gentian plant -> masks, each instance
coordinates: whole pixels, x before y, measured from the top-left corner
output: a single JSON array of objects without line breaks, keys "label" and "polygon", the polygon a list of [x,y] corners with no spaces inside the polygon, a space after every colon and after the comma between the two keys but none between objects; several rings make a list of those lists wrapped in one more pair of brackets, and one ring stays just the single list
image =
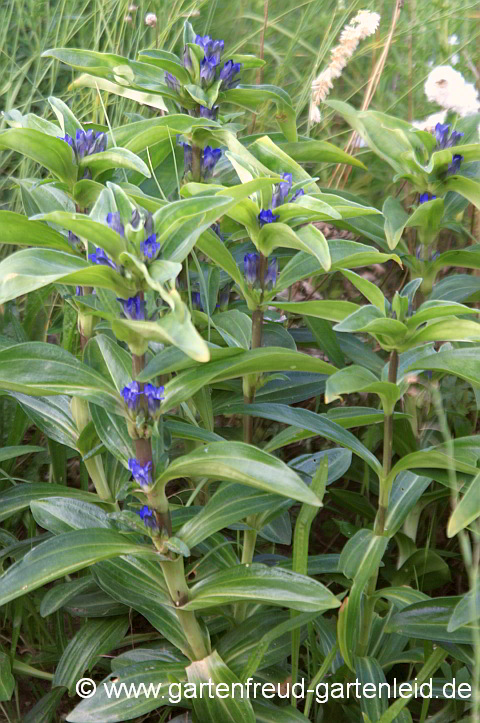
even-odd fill
[{"label": "gentian plant", "polygon": [[[149,715],[201,723],[344,720],[370,723],[425,721],[429,706],[408,695],[390,701],[384,693],[347,700],[337,692],[327,703],[314,696],[320,685],[408,683],[434,681],[436,691],[454,678],[478,686],[478,591],[479,443],[473,432],[452,436],[438,389],[449,379],[478,389],[480,378],[480,327],[469,299],[428,298],[446,252],[432,258],[449,193],[478,203],[478,180],[463,174],[480,155],[480,144],[462,144],[461,132],[442,125],[427,135],[398,120],[331,102],[398,174],[392,182],[408,183],[416,196],[408,210],[392,197],[380,210],[351,194],[320,188],[305,164],[349,163],[363,173],[365,164],[328,143],[297,137],[295,112],[287,94],[277,87],[243,85],[244,76],[264,63],[251,56],[230,54],[223,41],[197,35],[187,21],[180,55],[156,49],[141,51],[137,59],[66,48],[45,53],[83,71],[74,88],[98,83],[163,111],[163,115],[113,128],[79,123],[64,102],[49,99],[58,122],[10,111],[10,128],[0,133],[0,147],[23,153],[47,170],[39,182],[22,186],[25,215],[0,210],[2,242],[22,247],[0,262],[0,300],[16,331],[0,337],[0,388],[18,405],[21,434],[32,422],[47,439],[52,475],[49,483],[6,477],[0,491],[4,567],[0,582],[0,605],[13,639],[9,652],[0,647],[0,697],[12,698],[16,674],[46,678],[52,685],[30,714],[32,720],[50,720],[63,697],[69,723],[146,720]],[[460,553],[471,573],[465,593],[434,598],[429,593],[450,580],[449,566],[434,550],[421,547],[420,529],[428,504],[444,503],[447,537],[459,536]],[[22,300],[52,295],[59,309],[42,340],[28,341],[18,329],[29,322]],[[317,514],[336,507],[350,515],[335,527],[336,551],[310,555],[309,534]],[[239,138],[242,126],[230,105],[250,111],[273,100],[280,133]],[[21,629],[33,621],[62,631],[62,644],[22,660]],[[474,720],[477,692],[468,700],[438,700],[431,721]],[[362,268],[386,265],[412,273],[391,295],[363,275]],[[436,434],[424,433],[422,412],[414,410],[413,393],[421,384],[431,395]],[[349,292],[298,299],[295,291],[306,278],[331,290],[338,281]],[[238,688],[251,682],[274,685],[271,697],[240,695]],[[401,236],[406,228],[417,228],[422,254],[411,253]],[[447,263],[479,268],[475,245]],[[235,692],[201,696],[201,683],[237,685]],[[82,473],[80,486],[67,479],[67,453],[76,457]],[[95,693],[70,701],[87,674],[98,681]],[[147,694],[148,685],[176,685],[178,696],[164,698]],[[169,169],[165,190],[148,181],[164,161]],[[353,231],[362,241],[337,237],[336,229]],[[15,446],[3,452],[5,461],[20,454]],[[146,686],[135,696],[129,696],[130,684]],[[301,440],[309,440],[304,454],[294,452]]]}]

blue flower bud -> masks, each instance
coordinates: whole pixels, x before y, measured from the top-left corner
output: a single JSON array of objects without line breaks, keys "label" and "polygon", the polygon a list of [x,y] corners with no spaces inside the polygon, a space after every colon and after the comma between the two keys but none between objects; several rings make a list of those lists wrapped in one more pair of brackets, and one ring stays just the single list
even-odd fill
[{"label": "blue flower bud", "polygon": [[284,204],[287,197],[290,191],[292,184],[292,174],[285,173],[281,175],[284,180],[275,186],[273,191],[271,208],[274,209]]},{"label": "blue flower bud", "polygon": [[268,209],[269,210],[263,210],[259,213],[258,218],[261,228],[263,225],[276,222],[279,218],[279,216],[272,213],[272,210]]},{"label": "blue flower bud", "polygon": [[153,259],[157,254],[160,249],[160,244],[156,240],[156,233],[153,233],[144,241],[140,243],[140,248],[145,257],[149,259]]},{"label": "blue flower bud", "polygon": [[422,204],[431,200],[436,200],[436,195],[432,195],[428,192],[424,192],[426,193],[421,194],[419,198],[419,203]]},{"label": "blue flower bud", "polygon": [[145,465],[141,465],[135,458],[129,458],[128,466],[136,482],[142,486],[149,486],[152,482],[152,462],[148,461]]},{"label": "blue flower bud", "polygon": [[292,197],[290,201],[290,203],[292,203],[298,198],[306,194],[303,188],[301,188],[295,192]]},{"label": "blue flower bud", "polygon": [[180,88],[180,85],[178,79],[172,74],[168,72],[165,72],[165,81],[167,86],[172,90],[176,92],[178,92]]},{"label": "blue flower bud", "polygon": [[161,401],[165,398],[164,395],[164,386],[157,386],[148,383],[144,385],[144,394],[147,399],[149,412],[154,416],[159,410]]},{"label": "blue flower bud", "polygon": [[106,219],[107,224],[110,228],[124,238],[125,233],[123,224],[121,220],[120,214],[117,210],[117,212],[108,212]]},{"label": "blue flower bud", "polygon": [[203,311],[203,305],[202,305],[200,292],[193,292],[191,295],[192,307],[193,309]]},{"label": "blue flower bud", "polygon": [[452,160],[447,169],[447,175],[457,174],[460,169],[461,164],[464,159],[463,155],[458,154],[454,154]]},{"label": "blue flower bud", "polygon": [[271,284],[271,287],[275,286],[277,278],[278,270],[278,265],[277,260],[274,256],[273,258],[269,260],[267,270],[265,276],[265,286]]},{"label": "blue flower bud", "polygon": [[222,82],[221,87],[222,91],[233,87],[238,81],[235,76],[240,72],[242,65],[241,63],[236,63],[230,59],[224,65],[220,73],[219,77]]},{"label": "blue flower bud", "polygon": [[222,151],[219,149],[213,149],[209,146],[206,146],[203,152],[202,169],[204,178],[208,178],[213,172],[213,170],[222,155]]},{"label": "blue flower bud", "polygon": [[78,285],[76,286],[75,295],[78,297],[80,297],[84,295],[83,288],[82,286]]},{"label": "blue flower bud", "polygon": [[152,529],[156,529],[158,527],[156,519],[155,512],[145,504],[141,509],[137,511],[140,517],[143,521],[146,527],[148,527]]},{"label": "blue flower bud", "polygon": [[88,257],[89,260],[98,265],[108,266],[117,271],[117,265],[110,259],[102,248],[97,247],[94,253],[89,254]]},{"label": "blue flower bud", "polygon": [[145,302],[137,295],[126,299],[118,298],[116,299],[122,304],[124,312],[127,318],[134,320],[145,320]]},{"label": "blue flower bud", "polygon": [[135,411],[137,410],[140,396],[144,393],[140,390],[138,382],[133,381],[128,384],[124,386],[121,393],[123,397],[125,402],[130,410]]},{"label": "blue flower bud", "polygon": [[465,134],[462,132],[452,131],[451,135],[449,136],[450,125],[448,124],[437,123],[435,127],[435,135],[437,143],[437,149],[444,149],[452,147],[456,145],[463,136]]},{"label": "blue flower bud", "polygon": [[208,58],[206,57],[202,60],[200,68],[200,78],[203,86],[209,86],[215,78],[217,63],[214,56]]},{"label": "blue flower bud", "polygon": [[218,111],[218,106],[214,106],[211,110],[206,107],[201,105],[200,108],[200,117],[208,119],[216,120],[217,119]]},{"label": "blue flower bud", "polygon": [[184,151],[184,169],[185,175],[192,170],[192,146],[186,143],[182,143]]},{"label": "blue flower bud", "polygon": [[244,257],[244,273],[247,284],[253,285],[257,282],[258,278],[259,255],[255,253],[247,253]]}]

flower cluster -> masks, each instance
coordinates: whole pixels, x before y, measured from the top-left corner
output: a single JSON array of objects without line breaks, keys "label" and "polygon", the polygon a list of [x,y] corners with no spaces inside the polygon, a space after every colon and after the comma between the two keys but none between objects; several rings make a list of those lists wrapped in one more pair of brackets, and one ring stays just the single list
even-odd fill
[{"label": "flower cluster", "polygon": [[458,173],[460,169],[461,164],[464,159],[463,155],[458,154],[454,154],[452,158],[452,162],[448,166],[446,175],[452,175]]},{"label": "flower cluster", "polygon": [[[281,182],[275,185],[272,198],[271,208],[260,212],[258,216],[260,227],[262,227],[267,224],[276,222],[280,217],[274,214],[272,210],[277,208],[285,203],[290,192],[293,184],[292,174],[288,173],[283,173]],[[293,194],[289,202],[292,203],[299,197],[304,195],[304,189],[302,188]]]},{"label": "flower cluster", "polygon": [[[237,76],[241,70],[242,64],[230,59],[225,62],[219,72],[224,45],[224,40],[214,40],[208,35],[204,36],[196,35],[195,44],[203,49],[204,56],[200,64],[200,83],[204,89],[210,88],[215,81],[220,81],[220,90],[227,90],[236,86],[239,80]],[[178,80],[173,74],[165,72],[165,81],[168,87],[177,93],[181,95],[181,85]],[[199,115],[209,119],[217,119],[218,107],[209,109],[200,104]],[[188,47],[184,48],[183,62],[184,66],[188,71],[193,72],[193,66],[190,55],[190,51]]]},{"label": "flower cluster", "polygon": [[121,392],[125,402],[130,410],[134,412],[138,410],[138,406],[141,396],[145,396],[147,402],[149,414],[154,417],[159,411],[161,402],[164,398],[164,387],[155,385],[148,383],[141,389],[137,381],[133,381],[123,387]]},{"label": "flower cluster", "polygon": [[74,139],[67,133],[60,139],[67,143],[74,151],[77,161],[82,159],[86,156],[94,155],[94,154],[105,151],[107,146],[107,138],[105,133],[101,132],[95,132],[92,130],[84,131],[78,128]]},{"label": "flower cluster", "polygon": [[[256,253],[247,253],[244,257],[244,273],[246,282],[251,286],[262,287],[262,283],[260,277],[260,256]],[[265,273],[263,285],[264,287],[275,286],[277,277],[278,269],[277,259],[274,257],[269,260],[268,266]]]},{"label": "flower cluster", "polygon": [[99,265],[108,266],[113,269],[117,271],[117,265],[110,259],[102,248],[97,247],[94,253],[88,254],[88,259],[93,263]]},{"label": "flower cluster", "polygon": [[[145,220],[144,224],[145,232],[148,235],[146,239],[140,243],[140,250],[145,260],[152,260],[156,258],[161,247],[160,243],[156,242],[156,233],[153,232],[153,224],[151,214],[149,214]],[[123,238],[125,237],[125,227],[121,219],[120,212],[109,212],[106,217],[106,222],[109,227]],[[104,250],[100,248],[96,248],[95,252],[88,255],[89,260],[98,265],[107,265],[116,270],[117,266],[107,255]],[[134,229],[140,225],[141,217],[136,208],[132,213],[131,225]],[[129,316],[133,302],[130,302],[130,308],[125,310],[126,315],[130,318],[145,318],[140,316]]]},{"label": "flower cluster", "polygon": [[[203,152],[201,164],[202,180],[208,179],[211,175],[223,152],[219,149],[214,149],[210,146],[206,146]],[[192,154],[192,146],[186,143],[182,143],[184,151],[184,164],[185,174],[186,174],[192,171],[192,163],[193,159]]]},{"label": "flower cluster", "polygon": [[435,135],[437,143],[437,150],[441,150],[445,149],[450,148],[456,145],[464,135],[464,133],[455,131],[455,129],[449,136],[450,125],[448,124],[437,123],[435,127]]},{"label": "flower cluster", "polygon": [[467,82],[461,73],[450,66],[444,65],[434,68],[430,73],[424,85],[424,91],[428,101],[436,103],[446,110],[450,110],[458,114],[463,117],[477,113],[480,109],[480,103],[477,90],[473,84]]}]

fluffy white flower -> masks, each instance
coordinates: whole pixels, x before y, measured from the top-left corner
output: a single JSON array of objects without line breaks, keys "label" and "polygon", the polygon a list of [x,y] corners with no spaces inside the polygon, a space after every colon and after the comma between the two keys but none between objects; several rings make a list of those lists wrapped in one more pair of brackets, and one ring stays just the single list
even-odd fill
[{"label": "fluffy white flower", "polygon": [[149,26],[150,27],[156,27],[157,23],[157,17],[155,13],[147,13],[145,17],[145,24]]},{"label": "fluffy white flower", "polygon": [[424,87],[425,94],[430,102],[435,102],[443,108],[457,113],[463,117],[480,111],[480,107],[477,89],[471,84],[467,83],[461,73],[450,66],[438,66],[430,72]]},{"label": "fluffy white flower", "polygon": [[447,114],[447,110],[430,115],[426,119],[419,121],[413,121],[412,124],[414,127],[420,130],[424,130],[429,132],[433,132],[437,123],[443,124],[445,122]]}]

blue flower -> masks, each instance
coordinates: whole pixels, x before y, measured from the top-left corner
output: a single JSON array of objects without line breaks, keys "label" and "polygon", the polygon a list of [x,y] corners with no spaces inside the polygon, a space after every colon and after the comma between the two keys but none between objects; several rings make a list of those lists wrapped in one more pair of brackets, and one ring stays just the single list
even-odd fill
[{"label": "blue flower", "polygon": [[128,384],[124,386],[121,393],[123,397],[125,402],[130,410],[135,411],[137,410],[139,399],[143,393],[140,389],[138,382],[133,381]]},{"label": "blue flower", "polygon": [[152,462],[148,461],[145,465],[141,465],[135,458],[129,458],[128,466],[136,482],[142,486],[149,486],[152,482]]},{"label": "blue flower", "polygon": [[83,288],[82,286],[78,285],[76,287],[75,293],[78,298],[78,296],[82,296],[84,295]]},{"label": "blue flower", "polygon": [[269,262],[265,276],[265,285],[271,284],[271,287],[275,286],[278,272],[278,265],[277,260],[274,256]]},{"label": "blue flower", "polygon": [[160,403],[164,398],[164,387],[160,386],[156,387],[156,386],[149,383],[144,385],[144,394],[147,399],[149,412],[153,415],[157,413],[160,407]]},{"label": "blue flower", "polygon": [[205,179],[212,174],[214,168],[222,155],[222,151],[219,149],[212,149],[210,146],[206,146],[203,152],[202,169]]},{"label": "blue flower", "polygon": [[229,286],[227,284],[220,292],[219,297],[219,301],[218,305],[221,311],[224,311],[228,309],[229,302],[230,290]]},{"label": "blue flower", "polygon": [[156,240],[156,233],[153,233],[144,241],[140,243],[140,249],[146,258],[153,259],[156,255],[160,249],[161,245]]},{"label": "blue flower", "polygon": [[110,228],[124,238],[125,233],[124,226],[121,220],[120,214],[117,210],[117,212],[109,212],[106,217],[107,224]]},{"label": "blue flower", "polygon": [[242,65],[241,63],[236,63],[230,59],[224,65],[220,73],[219,77],[222,82],[221,89],[224,90],[234,87],[234,86],[239,80],[234,77],[240,72]]},{"label": "blue flower", "polygon": [[192,170],[192,146],[185,142],[181,144],[184,150],[184,170],[185,174]]},{"label": "blue flower", "polygon": [[255,253],[247,253],[244,257],[244,273],[247,284],[251,285],[255,284],[258,278],[259,255]]},{"label": "blue flower", "polygon": [[207,119],[217,120],[218,109],[218,106],[214,106],[211,110],[206,107],[201,105],[200,108],[200,117]]},{"label": "blue flower", "polygon": [[205,60],[213,61],[217,65],[219,64],[224,47],[224,40],[212,40],[211,36],[205,35],[207,36],[196,35],[195,43],[204,49]]},{"label": "blue flower", "polygon": [[422,204],[431,200],[435,200],[436,196],[429,193],[430,192],[426,192],[422,194],[421,194],[419,198],[419,203]]},{"label": "blue flower", "polygon": [[124,312],[127,318],[134,320],[145,320],[145,302],[137,295],[126,299],[118,298],[116,299],[122,304]]},{"label": "blue flower", "polygon": [[271,209],[263,210],[259,213],[258,218],[261,228],[263,225],[276,222],[279,218],[279,216],[273,214]]},{"label": "blue flower", "polygon": [[283,205],[290,191],[292,184],[292,174],[288,173],[285,173],[281,175],[284,180],[276,185],[273,192],[271,208],[274,209],[281,205]]},{"label": "blue flower", "polygon": [[144,505],[141,509],[137,511],[140,517],[143,521],[146,526],[152,529],[157,529],[157,523],[155,514],[154,510],[153,510],[146,505]]},{"label": "blue flower", "polygon": [[94,263],[98,265],[108,266],[115,270],[117,269],[116,264],[110,259],[102,248],[97,247],[94,253],[90,253],[87,258]]},{"label": "blue flower", "polygon": [[437,123],[435,127],[435,135],[437,143],[437,149],[444,149],[449,148],[455,146],[464,135],[463,132],[452,131],[451,135],[449,135],[450,124]]},{"label": "blue flower", "polygon": [[210,227],[219,238],[222,241],[224,241],[224,236],[221,231],[220,226],[218,223],[214,223]]},{"label": "blue flower", "polygon": [[209,86],[215,78],[216,70],[217,63],[214,57],[209,58],[205,57],[201,62],[200,71],[200,78],[203,82],[202,84],[205,86]]},{"label": "blue flower", "polygon": [[101,132],[95,132],[91,129],[86,132],[77,128],[74,140],[68,133],[62,138],[74,151],[77,159],[81,159],[85,157],[96,153],[105,151],[107,144],[107,138],[105,133]]},{"label": "blue flower", "polygon": [[454,154],[452,160],[447,169],[447,175],[457,174],[459,170],[462,162],[465,158],[463,156],[459,154]]}]

